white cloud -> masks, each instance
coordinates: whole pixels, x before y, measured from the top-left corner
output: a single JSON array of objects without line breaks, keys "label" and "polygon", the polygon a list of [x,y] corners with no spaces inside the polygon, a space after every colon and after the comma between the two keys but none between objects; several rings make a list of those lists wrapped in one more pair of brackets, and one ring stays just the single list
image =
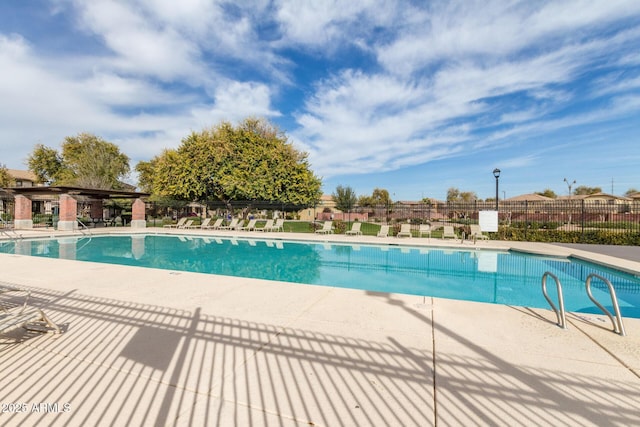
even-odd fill
[{"label": "white cloud", "polygon": [[392,23],[402,5],[382,0],[341,1],[337,0],[316,1],[302,0],[281,0],[276,2],[276,18],[280,25],[283,36],[283,45],[302,45],[330,51],[336,50],[335,43],[359,43],[362,37],[376,27],[388,26]]},{"label": "white cloud", "polygon": [[543,4],[531,2],[477,1],[460,1],[436,3],[426,19],[407,28],[401,37],[377,48],[379,60],[388,71],[406,75],[421,70],[425,67],[438,66],[441,61],[458,60],[462,58],[480,61],[509,59],[513,55],[536,51],[543,52],[557,46],[579,43],[597,28],[617,19],[624,19],[640,13],[640,3],[630,0],[596,3],[580,0],[565,2],[547,2]]},{"label": "white cloud", "polygon": [[104,58],[101,65],[112,67],[118,71],[156,77],[166,81],[179,77],[193,78],[205,74],[204,68],[198,62],[200,50],[197,44],[185,37],[173,28],[149,19],[139,9],[129,4],[104,0],[97,0],[89,2],[78,1],[76,5],[80,13],[79,22],[86,30],[102,38],[106,46],[116,55],[112,58]]},{"label": "white cloud", "polygon": [[265,117],[275,117],[281,114],[271,108],[271,95],[269,87],[263,84],[247,82],[249,83],[243,83],[230,81],[226,84],[220,86],[217,90],[214,97],[216,102],[211,106],[198,107],[191,112],[202,128],[210,126],[222,121],[227,121],[236,122],[248,116]]},{"label": "white cloud", "polygon": [[[637,67],[640,27],[628,23],[640,15],[639,1],[585,2],[466,1],[417,3],[376,0],[353,2],[274,1],[258,0],[236,3],[203,0],[57,1],[55,13],[68,13],[90,41],[87,49],[81,37],[73,50],[50,51],[26,36],[0,36],[0,94],[6,102],[0,105],[0,139],[5,147],[25,152],[24,145],[40,142],[55,146],[64,136],[87,130],[112,139],[133,159],[149,159],[163,148],[176,146],[187,133],[223,120],[236,121],[250,115],[297,121],[298,128],[288,130],[296,144],[308,152],[318,174],[367,173],[397,169],[474,150],[486,150],[546,132],[622,117],[637,111],[638,72],[629,72],[627,67]],[[309,87],[292,86],[311,77],[316,80]],[[580,102],[602,96],[601,105]],[[565,112],[576,106],[582,110],[564,117]],[[536,156],[524,154],[513,158],[528,160]],[[293,118],[287,115],[293,107],[297,109]],[[294,91],[300,98],[286,99]]]},{"label": "white cloud", "polygon": [[[624,108],[583,113],[572,120],[550,120],[547,116],[561,110],[577,98],[571,84],[602,61],[604,56],[627,49],[640,39],[637,30],[633,29],[597,36],[587,31],[575,32],[579,27],[598,26],[640,10],[638,6],[616,1],[611,8],[592,7],[581,1],[558,7],[552,1],[536,11],[531,3],[466,2],[436,3],[424,22],[412,22],[393,42],[376,49],[385,71],[374,74],[345,72],[322,83],[297,118],[301,128],[296,131],[296,139],[305,141],[313,163],[325,176],[340,173],[368,173],[411,165],[459,152],[463,149],[478,149],[494,145],[507,136],[526,137],[526,131],[538,132],[586,123],[588,117],[610,118],[624,113]],[[620,105],[633,110],[633,98]],[[626,87],[633,86],[633,81],[625,81]]]}]

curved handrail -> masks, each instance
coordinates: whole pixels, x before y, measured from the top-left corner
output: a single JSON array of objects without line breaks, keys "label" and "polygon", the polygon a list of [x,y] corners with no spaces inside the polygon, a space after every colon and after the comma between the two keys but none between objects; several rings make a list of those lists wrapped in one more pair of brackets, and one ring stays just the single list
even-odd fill
[{"label": "curved handrail", "polygon": [[[612,284],[608,279],[595,273],[590,273],[587,277],[585,284],[587,293],[592,302],[602,310],[609,318],[612,322],[614,327],[614,331],[622,336],[626,335],[621,316],[618,302],[616,294]],[[598,278],[606,284],[609,289],[610,294],[615,313],[616,318],[614,319],[612,314],[597,301],[593,296],[591,292],[591,282],[593,278]]]},{"label": "curved handrail", "polygon": [[[0,234],[6,235],[10,240],[18,239],[22,239],[23,237],[22,235],[17,233],[13,227],[9,227],[9,222],[7,222],[0,214],[0,224],[2,224],[2,228],[0,228]],[[9,232],[13,232],[13,235],[9,234]]]},{"label": "curved handrail", "polygon": [[[88,226],[81,221],[80,218],[76,218],[78,224],[79,223],[81,226],[81,228],[77,229],[84,235],[86,235],[87,234],[91,236],[91,232]],[[86,230],[86,234],[84,231],[82,230]]]},{"label": "curved handrail", "polygon": [[[567,329],[562,287],[560,281],[557,276],[552,273],[547,271],[543,274],[542,279],[542,288],[543,294],[545,298],[552,308],[556,315],[558,320],[558,326],[564,329]],[[547,283],[547,277],[552,277],[556,283],[557,292],[558,296],[558,300],[559,310],[548,296],[546,283]]]}]

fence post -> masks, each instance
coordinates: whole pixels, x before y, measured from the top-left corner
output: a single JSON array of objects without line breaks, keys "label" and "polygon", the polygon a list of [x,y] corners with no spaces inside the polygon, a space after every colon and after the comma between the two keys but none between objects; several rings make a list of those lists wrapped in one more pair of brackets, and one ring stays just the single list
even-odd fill
[{"label": "fence post", "polygon": [[525,240],[529,239],[528,238],[529,217],[529,211],[528,204],[528,200],[525,200],[525,219],[526,217],[525,226],[525,232],[524,230],[525,236]]},{"label": "fence post", "polygon": [[583,198],[581,201],[581,241],[584,241],[585,223],[585,201]]}]

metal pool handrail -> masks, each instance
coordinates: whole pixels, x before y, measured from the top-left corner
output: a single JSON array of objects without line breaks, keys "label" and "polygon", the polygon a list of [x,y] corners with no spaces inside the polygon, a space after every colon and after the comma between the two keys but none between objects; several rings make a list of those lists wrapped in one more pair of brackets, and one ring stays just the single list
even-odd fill
[{"label": "metal pool handrail", "polygon": [[[552,273],[547,271],[543,274],[542,279],[542,287],[543,295],[554,311],[557,317],[558,321],[557,325],[564,329],[567,329],[562,287],[560,281],[557,276]],[[552,277],[555,281],[557,290],[559,310],[548,296],[547,290],[547,277]]]},{"label": "metal pool handrail", "polygon": [[[587,293],[592,302],[600,308],[609,318],[612,322],[614,327],[614,331],[622,336],[626,335],[619,307],[618,300],[613,286],[609,280],[595,273],[590,273],[587,277],[585,285]],[[604,282],[608,287],[615,313],[616,318],[614,319],[612,314],[597,301],[593,296],[591,290],[591,282],[593,278],[597,278]]]}]

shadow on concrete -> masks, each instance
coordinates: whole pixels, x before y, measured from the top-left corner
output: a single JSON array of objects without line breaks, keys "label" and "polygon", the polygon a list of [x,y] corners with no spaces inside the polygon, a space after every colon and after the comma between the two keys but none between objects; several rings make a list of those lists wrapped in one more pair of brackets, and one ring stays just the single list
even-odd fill
[{"label": "shadow on concrete", "polygon": [[[432,325],[434,346],[433,352],[435,372],[434,377],[436,424],[441,425],[590,425],[597,426],[606,425],[617,426],[640,425],[640,384],[636,373],[620,364],[620,371],[628,370],[628,381],[572,372],[557,368],[552,357],[548,358],[548,368],[543,369],[510,361],[449,328],[439,321],[435,313],[431,318],[409,307],[402,301],[394,299],[392,294],[387,294],[388,302]],[[456,351],[443,352],[438,346],[447,341],[449,348],[456,347]],[[584,363],[588,358],[575,354],[575,360]],[[540,318],[543,322],[550,323],[548,319]]]},{"label": "shadow on concrete", "polygon": [[[359,339],[209,315],[197,309],[192,312],[170,308],[88,296],[75,292],[63,294],[43,289],[29,288],[55,321],[71,325],[65,334],[57,336],[43,336],[0,349],[0,402],[23,402],[28,406],[26,411],[0,414],[0,425],[294,425],[433,425],[433,373],[429,351],[408,347],[392,337],[382,342]],[[44,403],[46,411],[33,411],[33,404]]]}]

